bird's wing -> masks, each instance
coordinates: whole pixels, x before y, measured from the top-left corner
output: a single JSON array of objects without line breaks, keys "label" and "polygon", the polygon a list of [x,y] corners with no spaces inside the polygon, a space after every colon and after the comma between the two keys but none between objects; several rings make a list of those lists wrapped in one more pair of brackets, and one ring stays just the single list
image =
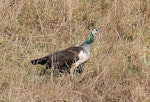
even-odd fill
[{"label": "bird's wing", "polygon": [[68,62],[66,63],[70,62],[69,63],[75,60],[75,59],[78,60],[79,59],[78,55],[81,50],[84,50],[80,47],[71,47],[64,50],[60,51],[58,51],[50,55],[51,58],[53,62],[57,62],[62,63],[62,64]]}]

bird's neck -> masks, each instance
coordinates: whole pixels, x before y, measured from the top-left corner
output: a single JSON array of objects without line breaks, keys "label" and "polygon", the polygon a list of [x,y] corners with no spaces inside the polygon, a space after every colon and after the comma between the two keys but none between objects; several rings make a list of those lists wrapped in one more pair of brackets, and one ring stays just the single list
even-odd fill
[{"label": "bird's neck", "polygon": [[92,33],[89,38],[83,43],[88,44],[90,44],[94,42],[94,37]]}]

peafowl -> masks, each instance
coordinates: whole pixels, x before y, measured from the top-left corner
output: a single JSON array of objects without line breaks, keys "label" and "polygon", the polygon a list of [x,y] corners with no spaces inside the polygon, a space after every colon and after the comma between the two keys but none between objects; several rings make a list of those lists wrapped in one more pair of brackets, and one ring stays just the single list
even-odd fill
[{"label": "peafowl", "polygon": [[90,53],[91,47],[94,41],[94,37],[98,32],[98,30],[97,29],[93,29],[88,39],[81,44],[82,45],[67,48],[63,50],[55,52],[47,56],[40,58],[32,60],[31,61],[32,64],[35,65],[39,64],[44,65],[46,65],[46,67],[44,71],[41,73],[43,74],[48,70],[46,69],[52,68],[56,68],[60,69],[60,72],[62,72],[62,70],[67,70],[71,75],[72,76],[73,76],[76,70],[79,69],[80,65],[86,62],[90,57]]}]

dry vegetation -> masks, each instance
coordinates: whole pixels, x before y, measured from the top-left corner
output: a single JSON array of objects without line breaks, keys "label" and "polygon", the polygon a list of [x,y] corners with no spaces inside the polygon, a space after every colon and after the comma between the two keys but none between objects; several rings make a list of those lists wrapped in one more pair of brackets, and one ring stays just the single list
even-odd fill
[{"label": "dry vegetation", "polygon": [[[0,3],[0,102],[150,102],[150,0],[1,0]],[[92,28],[98,28],[103,31],[97,35],[91,54],[91,58],[84,66],[84,72],[82,75],[76,76],[74,80],[70,80],[69,75],[58,76],[59,73],[51,74],[50,73],[39,77],[39,73],[43,66],[33,66],[28,62],[32,59],[46,55],[55,51],[63,49],[73,45],[77,45],[83,42],[88,36]]]}]

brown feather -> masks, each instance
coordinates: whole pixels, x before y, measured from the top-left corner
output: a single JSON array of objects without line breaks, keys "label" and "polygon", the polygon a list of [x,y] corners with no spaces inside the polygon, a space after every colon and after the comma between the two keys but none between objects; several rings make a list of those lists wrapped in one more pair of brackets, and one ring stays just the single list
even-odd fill
[{"label": "brown feather", "polygon": [[83,50],[83,48],[79,47],[72,47],[68,48],[64,50],[55,52],[56,53],[52,53],[52,54],[38,59],[32,60],[31,61],[32,64],[34,65],[38,64],[45,65],[46,63],[46,69],[53,67],[56,68],[56,67],[60,69],[60,70],[63,69],[68,69],[68,67],[72,67],[71,66],[75,61],[79,60],[79,59],[78,55],[81,50]]}]

